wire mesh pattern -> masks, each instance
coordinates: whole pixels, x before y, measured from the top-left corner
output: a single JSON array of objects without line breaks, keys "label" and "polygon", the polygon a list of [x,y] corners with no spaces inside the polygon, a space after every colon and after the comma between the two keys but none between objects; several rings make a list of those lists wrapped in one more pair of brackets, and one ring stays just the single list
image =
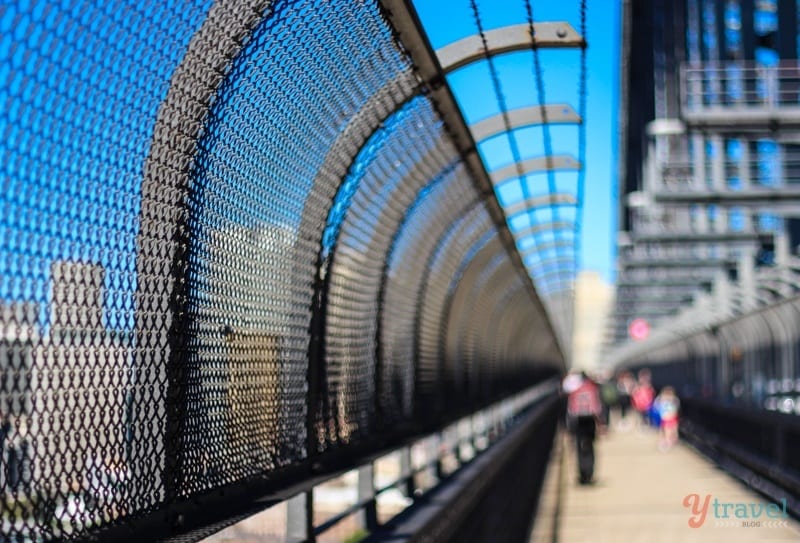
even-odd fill
[{"label": "wire mesh pattern", "polygon": [[[462,166],[458,166],[452,171],[433,179],[425,191],[420,193],[421,198],[410,208],[405,222],[398,231],[396,241],[387,260],[388,267],[384,290],[384,308],[381,325],[384,363],[383,384],[384,396],[388,402],[403,398],[403,412],[410,412],[412,405],[407,379],[416,381],[418,390],[433,390],[437,385],[437,368],[422,362],[417,356],[420,337],[418,333],[422,304],[429,299],[424,290],[430,285],[431,261],[446,249],[442,242],[449,230],[457,224],[465,209],[477,208],[478,197],[470,183]],[[397,388],[403,389],[402,395],[398,397],[395,392]],[[411,373],[401,373],[405,370],[411,369]],[[415,366],[415,359],[420,362]]]},{"label": "wire mesh pattern", "polygon": [[131,538],[144,521],[158,537],[187,534],[223,520],[192,504],[227,504],[226,492],[250,491],[250,498],[318,475],[335,451],[368,451],[387,439],[409,435],[533,384],[544,370],[564,363],[549,331],[530,327],[547,319],[524,274],[514,266],[485,205],[489,196],[479,191],[378,3],[337,0],[193,2],[140,2],[136,6],[86,2],[70,5],[8,4],[0,9],[0,369],[0,517],[3,541],[66,540],[120,533]]}]

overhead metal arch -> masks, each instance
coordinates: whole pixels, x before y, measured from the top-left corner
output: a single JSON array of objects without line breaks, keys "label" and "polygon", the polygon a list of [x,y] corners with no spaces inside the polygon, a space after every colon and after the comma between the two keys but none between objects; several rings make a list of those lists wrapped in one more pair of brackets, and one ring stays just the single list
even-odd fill
[{"label": "overhead metal arch", "polygon": [[546,302],[558,293],[571,291],[571,282],[566,278],[566,274],[559,275],[556,273],[549,273],[546,279],[535,280],[538,288]]},{"label": "overhead metal arch", "polygon": [[514,232],[515,236],[520,239],[546,231],[554,231],[570,230],[574,231],[576,227],[576,223],[572,221],[560,220],[558,221],[551,221],[535,224]]},{"label": "overhead metal arch", "polygon": [[[538,268],[532,269],[531,277],[536,281],[548,278],[552,276],[557,276],[565,271],[569,271],[571,269],[567,266],[548,266],[546,270],[544,266],[539,266]],[[561,260],[565,262],[571,262],[571,260],[562,256]],[[539,264],[544,264],[549,261],[544,261]],[[537,274],[537,271],[542,272]]]},{"label": "overhead metal arch", "polygon": [[[540,266],[546,264],[553,263],[557,261],[572,262],[575,255],[573,251],[561,252],[554,251],[546,252],[542,251],[538,256],[534,252],[525,260],[531,262],[532,266],[531,271],[534,271],[534,267],[538,265]],[[540,257],[537,259],[529,258],[534,255]],[[544,257],[542,257],[542,253],[544,253]]]},{"label": "overhead metal arch", "polygon": [[551,287],[555,284],[561,284],[568,283],[572,280],[571,271],[567,268],[563,266],[548,269],[537,277],[532,275],[532,279],[541,289],[545,287]]},{"label": "overhead metal arch", "polygon": [[[189,283],[186,279],[189,273],[188,207],[183,202],[191,186],[192,168],[208,111],[233,59],[240,53],[247,38],[262,20],[269,0],[249,1],[213,2],[205,21],[192,38],[169,83],[169,87],[159,108],[153,129],[150,149],[144,167],[141,189],[140,228],[136,241],[135,343],[137,347],[136,389],[131,396],[136,403],[132,423],[133,446],[137,447],[143,435],[148,442],[142,446],[162,453],[136,456],[129,465],[132,485],[152,487],[164,486],[166,500],[179,495],[186,480],[192,477],[183,468],[183,444],[180,439],[165,439],[160,443],[153,443],[154,436],[178,435],[185,422],[179,416],[187,400],[180,385],[190,322],[186,317]],[[165,414],[159,413],[159,404],[172,397],[179,409],[168,409]],[[147,396],[138,393],[143,387],[152,387]],[[168,383],[166,389],[157,385],[161,380]],[[163,232],[174,232],[173,236],[165,236]]]},{"label": "overhead metal arch", "polygon": [[[464,157],[464,162],[475,179],[476,186],[482,193],[494,195],[493,186],[476,146],[474,138],[450,89],[445,80],[447,70],[443,68],[442,58],[432,49],[413,6],[408,0],[379,0],[384,14],[415,66],[415,72],[427,87],[429,97],[435,104],[457,147]],[[585,47],[585,40],[567,23],[540,23],[533,26],[535,41],[531,38],[529,25],[517,26],[517,33],[509,32],[509,28],[490,31],[488,37],[489,51],[493,54],[534,46],[544,47],[553,46],[569,47],[576,46]],[[516,243],[507,225],[507,216],[495,197],[485,199],[489,213],[501,236],[511,259],[520,272],[527,275],[527,269],[516,251]],[[470,42],[454,43],[439,52],[448,58],[461,62],[470,62],[486,53],[480,36],[472,36],[471,47]],[[545,310],[532,282],[528,281],[530,293],[535,305]],[[544,327],[543,335],[556,333],[548,321]],[[510,35],[517,44],[501,45]],[[455,69],[456,65],[448,62],[444,64],[451,70]],[[563,352],[555,356],[563,361]],[[474,47],[476,38],[481,48]]]},{"label": "overhead metal arch", "polygon": [[554,269],[558,268],[561,263],[570,263],[574,265],[575,260],[573,255],[558,255],[552,258],[547,258],[539,261],[539,267],[532,266],[532,277],[537,277],[534,270],[538,269],[543,270],[548,269]]},{"label": "overhead metal arch", "polygon": [[[532,247],[537,246],[541,247],[544,244],[550,243],[556,240],[568,240],[572,242],[576,241],[576,235],[574,230],[568,229],[564,229],[562,230],[543,230],[537,235],[530,235],[523,237],[517,237],[518,245],[520,251],[526,251]],[[525,245],[522,244],[532,239],[532,243]]]},{"label": "overhead metal arch", "polygon": [[574,194],[568,193],[557,193],[533,197],[517,202],[506,207],[507,218],[510,220],[522,214],[527,213],[533,209],[556,206],[577,206],[577,200]]},{"label": "overhead metal arch", "polygon": [[574,247],[575,241],[574,239],[568,239],[560,238],[537,244],[535,244],[519,252],[524,260],[529,255],[534,254],[542,250],[546,249],[564,247]]},{"label": "overhead metal arch", "polygon": [[525,23],[502,27],[484,32],[482,36],[477,33],[437,49],[436,53],[443,71],[446,74],[477,61],[501,54],[517,51],[529,50],[533,48],[579,48],[585,45],[583,37],[567,22],[541,22],[533,24],[534,36],[532,36],[529,24]]},{"label": "overhead metal arch", "polygon": [[566,104],[551,104],[527,106],[510,110],[505,113],[500,113],[473,123],[470,127],[475,141],[479,142],[508,131],[531,126],[542,125],[545,121],[549,124],[582,124],[581,118],[571,105]]},{"label": "overhead metal arch", "polygon": [[553,268],[546,271],[538,275],[532,274],[531,277],[534,282],[538,287],[543,284],[549,283],[555,279],[560,281],[560,278],[564,276],[565,272],[571,271],[565,267],[561,267],[559,268]]},{"label": "overhead metal arch", "polygon": [[528,175],[560,170],[573,171],[579,171],[583,165],[575,158],[569,155],[553,155],[551,156],[535,157],[512,163],[490,172],[490,178],[494,186],[501,185],[505,183],[522,177]]},{"label": "overhead metal arch", "polygon": [[[362,149],[387,120],[418,94],[419,87],[412,70],[404,70],[373,94],[349,120],[347,124],[328,149],[323,162],[318,169],[305,203],[299,231],[306,231],[307,224],[318,224],[320,220],[325,220],[330,212],[336,194]],[[298,239],[297,250],[303,250],[306,240]],[[325,210],[325,217],[321,219],[319,209]],[[320,256],[318,264],[318,272],[324,259]],[[320,247],[320,255],[325,251]]]}]

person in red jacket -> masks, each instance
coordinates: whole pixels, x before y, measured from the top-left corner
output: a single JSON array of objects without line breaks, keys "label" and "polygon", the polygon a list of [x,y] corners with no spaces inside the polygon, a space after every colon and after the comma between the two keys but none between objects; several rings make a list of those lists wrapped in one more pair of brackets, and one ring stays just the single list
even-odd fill
[{"label": "person in red jacket", "polygon": [[582,371],[580,377],[580,383],[574,382],[577,386],[570,387],[567,398],[567,413],[569,426],[574,434],[576,445],[580,484],[588,484],[592,481],[595,461],[593,446],[598,427],[601,423],[602,409],[602,403],[598,386]]},{"label": "person in red jacket", "polygon": [[638,375],[638,382],[632,393],[631,398],[632,405],[640,414],[643,426],[646,427],[650,424],[651,411],[655,395],[655,391],[651,383],[651,376],[650,371],[646,369],[641,369]]}]

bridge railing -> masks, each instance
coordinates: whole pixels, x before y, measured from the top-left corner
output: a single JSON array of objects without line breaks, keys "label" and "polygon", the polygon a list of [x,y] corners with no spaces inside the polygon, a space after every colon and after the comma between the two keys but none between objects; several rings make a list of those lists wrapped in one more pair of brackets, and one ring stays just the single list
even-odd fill
[{"label": "bridge railing", "polygon": [[794,452],[800,444],[800,417],[782,413],[744,408],[695,399],[683,399],[681,407],[683,421],[681,431],[688,441],[713,458],[722,466],[756,489],[778,501],[784,498],[787,502],[787,509],[796,515],[800,512],[800,463]]},{"label": "bridge railing", "polygon": [[797,107],[800,103],[800,64],[795,60],[785,60],[771,66],[748,62],[735,61],[720,63],[705,63],[701,65],[685,64],[682,68],[683,107],[688,115],[717,109],[742,110],[766,110],[778,108]]}]

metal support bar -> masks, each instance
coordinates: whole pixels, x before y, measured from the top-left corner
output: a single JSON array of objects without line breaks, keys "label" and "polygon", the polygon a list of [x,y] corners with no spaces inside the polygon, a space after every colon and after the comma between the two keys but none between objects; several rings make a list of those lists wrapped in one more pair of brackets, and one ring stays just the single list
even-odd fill
[{"label": "metal support bar", "polygon": [[572,247],[574,244],[574,239],[556,239],[548,242],[534,244],[527,248],[520,251],[523,260],[530,255],[546,249],[560,247]]},{"label": "metal support bar", "polygon": [[286,543],[299,543],[307,541],[313,533],[313,528],[309,531],[308,503],[309,491],[297,495],[287,500],[286,505],[287,524]]},{"label": "metal support bar", "polygon": [[569,205],[577,205],[577,199],[572,193],[557,193],[534,197],[521,201],[506,206],[506,213],[510,219],[533,209],[548,207],[554,205],[558,206]]},{"label": "metal support bar", "polygon": [[548,222],[538,223],[517,231],[515,233],[517,239],[521,239],[547,231],[559,231],[563,230],[574,231],[575,227],[575,223],[571,221],[546,221]]},{"label": "metal support bar", "polygon": [[378,526],[377,513],[377,509],[375,497],[374,476],[374,468],[371,462],[358,469],[357,498],[358,502],[366,504],[364,508],[359,514],[360,520],[362,527],[368,531],[374,531]]},{"label": "metal support bar", "polygon": [[[484,119],[475,123],[470,126],[474,139],[479,142],[508,131],[531,126],[541,125],[545,120],[550,124],[582,124],[582,119],[569,104],[547,104],[543,106],[528,106],[509,110],[505,116],[501,113]],[[509,125],[506,124],[506,117]]]},{"label": "metal support bar", "polygon": [[537,157],[524,160],[518,163],[513,163],[490,172],[490,176],[491,180],[494,185],[499,185],[515,179],[519,179],[525,175],[543,173],[550,171],[563,170],[579,171],[582,167],[581,163],[575,158],[568,155],[556,155],[548,157]]},{"label": "metal support bar", "polygon": [[[505,53],[517,51],[530,50],[533,42],[529,25],[524,23],[495,29],[484,32],[487,47],[485,49],[481,35],[472,35],[438,49],[436,53],[445,74],[474,62]],[[585,45],[583,37],[567,22],[534,22],[535,46],[539,48],[580,48]]]}]

